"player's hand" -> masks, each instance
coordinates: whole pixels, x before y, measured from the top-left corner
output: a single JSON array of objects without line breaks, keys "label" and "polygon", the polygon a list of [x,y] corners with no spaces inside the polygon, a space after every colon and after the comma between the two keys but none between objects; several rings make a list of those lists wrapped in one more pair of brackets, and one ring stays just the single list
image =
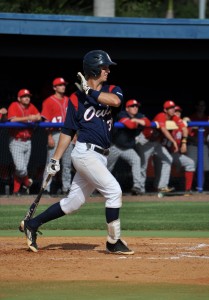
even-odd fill
[{"label": "player's hand", "polygon": [[57,175],[56,174],[60,169],[60,165],[59,160],[58,160],[51,158],[49,163],[47,167],[47,174],[49,174],[53,176]]},{"label": "player's hand", "polygon": [[183,154],[187,152],[187,144],[186,143],[182,143],[181,146],[180,152]]},{"label": "player's hand", "polygon": [[77,85],[77,83],[75,83],[76,85],[79,89],[80,90],[83,92],[85,92],[86,95],[88,95],[90,88],[87,83],[87,82],[85,78],[80,71],[79,73],[78,71],[77,76],[78,78],[81,82],[82,83]]}]

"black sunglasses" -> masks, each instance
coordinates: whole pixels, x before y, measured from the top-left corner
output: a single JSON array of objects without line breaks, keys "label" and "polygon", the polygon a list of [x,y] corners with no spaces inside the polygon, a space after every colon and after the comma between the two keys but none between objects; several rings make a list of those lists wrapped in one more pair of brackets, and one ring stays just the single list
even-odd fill
[{"label": "black sunglasses", "polygon": [[127,106],[130,107],[140,107],[136,104],[132,104],[134,105]]}]

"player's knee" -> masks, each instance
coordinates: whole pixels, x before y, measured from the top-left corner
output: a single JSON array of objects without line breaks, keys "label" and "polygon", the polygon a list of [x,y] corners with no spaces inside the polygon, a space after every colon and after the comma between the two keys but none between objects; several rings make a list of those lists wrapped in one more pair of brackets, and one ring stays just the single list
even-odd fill
[{"label": "player's knee", "polygon": [[65,214],[70,214],[75,211],[79,209],[85,202],[85,201],[84,197],[78,197],[73,199],[68,197],[65,197],[67,198],[63,198],[60,202],[60,205],[62,209]]},{"label": "player's knee", "polygon": [[15,172],[18,177],[22,178],[26,176],[27,175],[27,171],[23,169],[16,169],[16,172]]},{"label": "player's knee", "polygon": [[109,191],[107,197],[105,197],[106,199],[106,207],[113,208],[120,208],[122,205],[122,191],[119,184],[117,184],[114,189],[110,190]]}]

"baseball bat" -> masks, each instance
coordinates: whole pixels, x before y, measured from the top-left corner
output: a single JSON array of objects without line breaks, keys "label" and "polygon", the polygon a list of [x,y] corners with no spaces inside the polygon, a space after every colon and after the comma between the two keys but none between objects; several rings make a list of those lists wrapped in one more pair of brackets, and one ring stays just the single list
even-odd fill
[{"label": "baseball bat", "polygon": [[48,174],[48,175],[44,181],[42,186],[37,196],[29,208],[24,218],[21,222],[19,228],[20,231],[23,232],[24,232],[24,221],[31,219],[35,213],[37,207],[39,203],[43,193],[49,181],[50,180],[52,175],[50,174]]}]

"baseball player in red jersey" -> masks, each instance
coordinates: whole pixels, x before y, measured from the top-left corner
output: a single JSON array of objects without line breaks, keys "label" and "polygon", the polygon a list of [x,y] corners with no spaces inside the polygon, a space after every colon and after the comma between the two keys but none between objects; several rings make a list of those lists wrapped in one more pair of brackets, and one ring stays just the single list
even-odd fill
[{"label": "baseball player in red jersey", "polygon": [[7,109],[5,108],[1,108],[0,111],[0,121],[6,121],[7,117]]},{"label": "baseball player in red jersey", "polygon": [[106,249],[109,253],[130,255],[134,253],[120,237],[121,230],[119,214],[122,203],[122,192],[118,182],[107,168],[107,156],[109,153],[113,124],[113,118],[118,112],[123,100],[123,94],[121,88],[117,86],[105,84],[108,78],[110,71],[110,65],[116,65],[104,50],[94,50],[89,52],[84,56],[83,63],[83,68],[85,77],[78,71],[78,75],[82,83],[79,85],[79,90],[70,96],[68,108],[64,126],[61,131],[59,142],[53,157],[50,162],[47,168],[48,174],[55,175],[60,169],[59,161],[73,138],[75,133],[79,131],[76,143],[72,153],[72,160],[76,171],[69,194],[59,202],[54,204],[42,213],[28,221],[24,222],[24,230],[29,248],[34,252],[38,252],[36,242],[38,227],[47,222],[75,212],[85,203],[92,192],[96,189],[104,196],[105,202],[105,209],[107,228],[107,233]]},{"label": "baseball player in red jersey", "polygon": [[[57,123],[61,123],[65,121],[69,98],[65,95],[66,87],[67,82],[62,78],[55,78],[52,83],[54,91],[54,94],[45,99],[42,105],[42,109],[41,114],[42,118],[47,122]],[[65,194],[70,190],[71,182],[71,154],[73,147],[73,142],[65,152],[62,158],[62,193]],[[51,157],[53,157],[54,152],[58,143],[60,132],[60,128],[52,128],[47,130],[48,136],[48,147],[46,165],[47,166]],[[50,193],[50,188],[51,180],[46,188],[46,192]],[[45,170],[43,178],[45,178],[47,173],[45,168]]]},{"label": "baseball player in red jersey", "polygon": [[[138,149],[140,157],[142,162],[141,166],[142,172],[142,179],[145,185],[146,176],[146,172],[150,156],[152,156],[155,163],[155,177],[154,186],[156,190],[164,192],[169,192],[173,190],[173,188],[168,186],[170,178],[171,167],[173,160],[172,156],[166,148],[162,143],[165,137],[170,141],[173,147],[173,151],[176,152],[179,150],[177,143],[174,139],[170,133],[166,128],[166,120],[173,120],[183,131],[184,136],[187,137],[187,130],[185,125],[183,121],[175,115],[175,102],[169,100],[164,103],[163,108],[164,110],[156,115],[153,120],[155,122],[158,124],[158,128],[145,128],[143,132],[147,140],[143,145],[139,145]],[[182,151],[186,151],[186,145],[182,145]]]},{"label": "baseball player in red jersey", "polygon": [[[20,191],[21,185],[23,185],[23,191],[21,192],[28,194],[29,192],[29,188],[32,184],[33,180],[28,178],[28,171],[27,169],[31,153],[31,139],[33,130],[28,128],[16,129],[10,129],[10,136],[9,147],[13,160],[15,168],[14,181],[13,194],[18,196],[21,194]],[[31,102],[31,92],[27,89],[21,89],[18,93],[17,97],[17,101],[11,103],[8,109],[8,120],[12,122],[35,122],[41,120],[41,116],[38,110]]]},{"label": "baseball player in red jersey", "polygon": [[126,102],[126,109],[120,112],[117,117],[118,121],[125,125],[125,127],[116,129],[114,134],[113,143],[110,148],[110,153],[108,157],[108,169],[112,172],[116,163],[118,158],[121,158],[127,162],[131,166],[133,182],[133,186],[131,190],[133,195],[139,195],[144,193],[144,187],[141,186],[141,161],[140,157],[135,150],[136,142],[136,136],[138,136],[145,126],[151,126],[150,120],[141,113],[139,113],[139,108],[140,104],[136,99],[131,99]]},{"label": "baseball player in red jersey", "polygon": [[[184,129],[184,133],[182,129],[182,128],[185,128],[181,126],[177,129],[171,130],[171,134],[178,145],[179,151],[175,152],[173,150],[172,144],[166,137],[163,141],[162,144],[168,149],[171,154],[173,159],[173,164],[178,168],[176,169],[181,169],[183,166],[185,177],[185,196],[187,196],[191,194],[193,178],[194,177],[195,165],[194,161],[186,155],[186,151],[187,152],[185,148],[187,144],[187,138],[188,134],[186,134],[186,130]],[[181,119],[181,115],[182,111],[181,107],[177,106],[175,106],[175,115],[179,118]]]},{"label": "baseball player in red jersey", "polygon": [[[197,168],[198,140],[198,128],[192,128],[191,126],[191,131],[192,137],[190,134],[188,141],[188,150],[187,154],[195,163],[195,169]],[[209,121],[209,117],[206,113],[206,102],[203,100],[199,100],[195,105],[195,111],[189,117],[190,121]],[[204,184],[205,182],[205,172],[209,172],[209,127],[206,127],[204,131],[204,144],[203,148],[204,160],[204,165],[203,170],[204,168],[204,175],[203,173],[204,179]]]}]

